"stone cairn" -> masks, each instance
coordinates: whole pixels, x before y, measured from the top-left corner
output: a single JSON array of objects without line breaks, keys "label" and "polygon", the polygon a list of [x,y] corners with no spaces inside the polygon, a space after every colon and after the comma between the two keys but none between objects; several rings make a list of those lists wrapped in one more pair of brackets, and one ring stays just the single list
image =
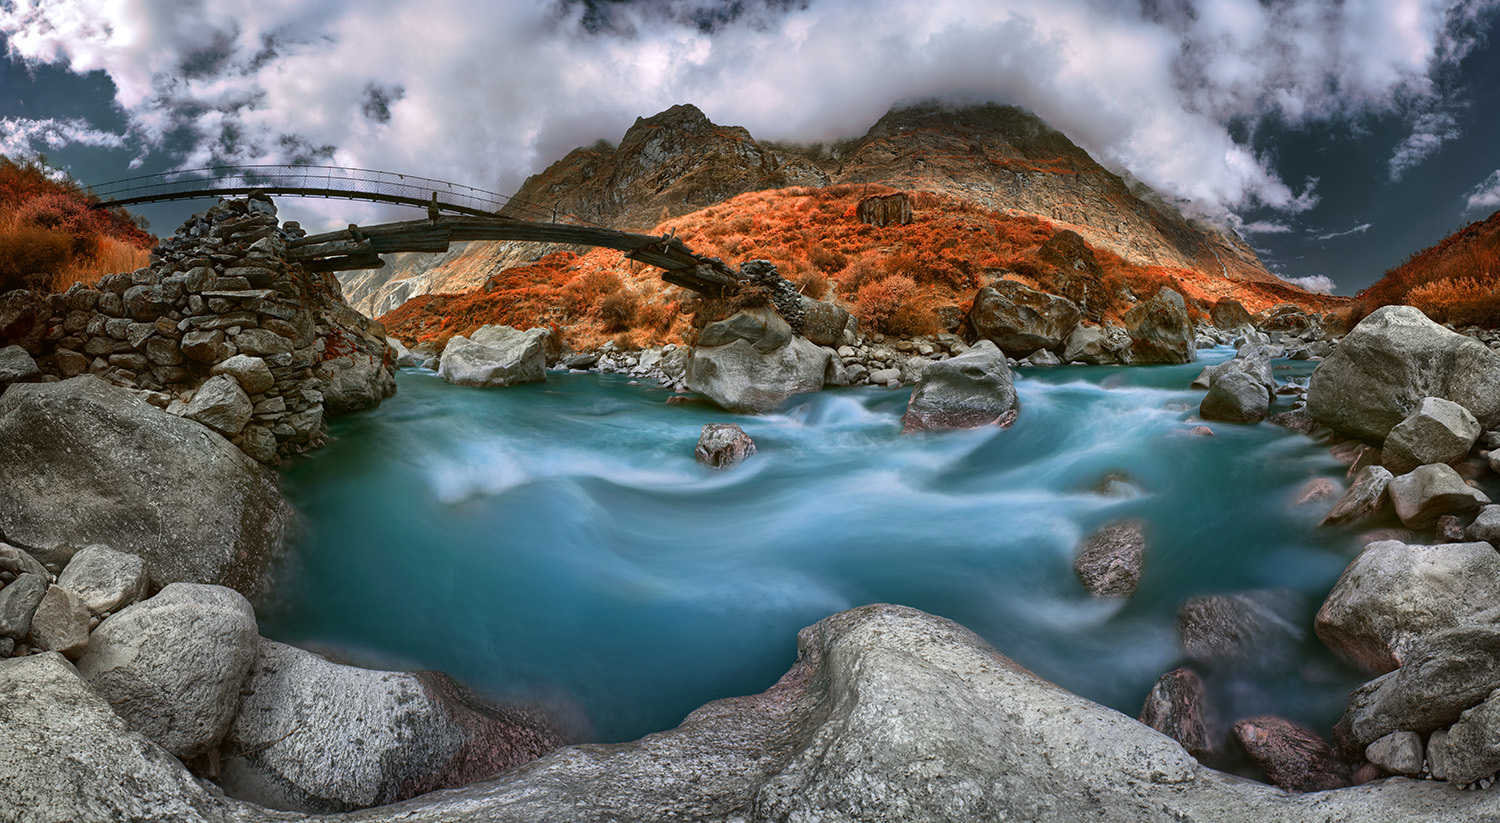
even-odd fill
[{"label": "stone cairn", "polygon": [[767,299],[787,322],[795,333],[802,333],[805,321],[805,310],[802,305],[800,293],[794,285],[780,276],[776,266],[768,260],[751,260],[740,265],[739,277],[745,287],[756,290]]},{"label": "stone cairn", "polygon": [[321,444],[325,416],[369,409],[394,392],[394,356],[387,347],[383,327],[346,306],[334,276],[311,272],[287,258],[288,241],[306,234],[293,221],[280,226],[274,204],[264,194],[223,201],[189,220],[153,251],[150,265],[134,272],[108,275],[92,288],[77,284],[61,295],[41,295],[21,290],[0,295],[0,348],[16,344],[33,356],[45,382],[89,373],[142,394],[152,405],[199,422],[231,440],[249,456],[267,465]]}]

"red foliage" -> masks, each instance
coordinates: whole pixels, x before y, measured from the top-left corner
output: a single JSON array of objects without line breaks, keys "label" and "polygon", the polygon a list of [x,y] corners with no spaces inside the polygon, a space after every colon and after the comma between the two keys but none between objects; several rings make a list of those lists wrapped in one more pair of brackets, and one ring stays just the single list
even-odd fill
[{"label": "red foliage", "polygon": [[1433,246],[1415,253],[1400,266],[1388,271],[1382,279],[1356,296],[1352,320],[1356,321],[1384,305],[1401,304],[1415,306],[1437,321],[1465,325],[1500,326],[1500,210],[1486,219],[1469,225]]}]

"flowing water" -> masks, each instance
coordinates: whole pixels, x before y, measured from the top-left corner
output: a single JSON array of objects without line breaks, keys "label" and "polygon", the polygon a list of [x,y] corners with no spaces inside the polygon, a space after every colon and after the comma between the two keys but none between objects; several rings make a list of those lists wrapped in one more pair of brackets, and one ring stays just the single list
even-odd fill
[{"label": "flowing water", "polygon": [[[260,606],[265,635],[379,666],[443,669],[485,695],[541,701],[564,714],[578,737],[613,742],[672,727],[707,700],[765,690],[794,662],[796,630],[837,611],[876,601],[905,604],[958,621],[1043,677],[1134,716],[1155,678],[1183,662],[1174,617],[1186,597],[1284,587],[1304,594],[1307,609],[1296,621],[1308,636],[1280,672],[1239,672],[1210,679],[1222,712],[1240,716],[1271,711],[1328,729],[1358,677],[1334,663],[1311,635],[1311,615],[1358,547],[1352,534],[1315,528],[1332,501],[1295,507],[1299,489],[1314,477],[1342,478],[1343,468],[1322,444],[1273,426],[1213,425],[1216,437],[1188,435],[1202,393],[1187,388],[1203,362],[1178,367],[1069,367],[1019,371],[1020,418],[1014,428],[902,435],[900,420],[909,390],[841,389],[795,398],[777,415],[738,418],[703,405],[667,405],[668,392],[618,376],[552,374],[544,384],[496,389],[451,387],[430,371],[409,368],[398,375],[399,392],[376,411],[333,421],[331,445],[284,471],[285,491],[304,519],[274,599]],[[1140,589],[1125,602],[1091,598],[1071,571],[1075,547],[1090,531],[1123,517],[1144,520],[1149,544]],[[727,473],[698,466],[692,453],[703,423],[738,422],[757,443],[759,454]],[[1111,496],[1094,490],[1110,473],[1124,473],[1137,493]],[[1208,363],[1231,355],[1225,348],[1206,353]],[[1301,363],[1278,378],[1310,373]]]}]

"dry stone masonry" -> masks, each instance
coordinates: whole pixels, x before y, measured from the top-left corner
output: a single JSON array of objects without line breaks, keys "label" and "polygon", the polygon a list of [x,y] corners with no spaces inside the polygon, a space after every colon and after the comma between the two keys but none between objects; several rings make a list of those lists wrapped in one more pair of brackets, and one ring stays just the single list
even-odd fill
[{"label": "dry stone masonry", "polygon": [[154,251],[149,267],[104,277],[95,287],[76,285],[64,294],[44,296],[21,290],[0,295],[0,349],[23,370],[20,353],[30,358],[43,382],[90,374],[142,394],[151,404],[200,423],[229,439],[251,457],[268,465],[320,443],[325,416],[369,409],[394,392],[393,359],[380,326],[346,307],[332,275],[312,273],[287,259],[287,242],[304,234],[295,223],[280,224],[270,199],[254,195],[246,199],[225,200],[191,219]]}]

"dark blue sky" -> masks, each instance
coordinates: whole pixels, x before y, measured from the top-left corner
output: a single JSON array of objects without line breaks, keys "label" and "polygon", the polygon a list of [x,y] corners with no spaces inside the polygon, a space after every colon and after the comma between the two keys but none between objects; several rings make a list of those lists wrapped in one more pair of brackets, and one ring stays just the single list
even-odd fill
[{"label": "dark blue sky", "polygon": [[[214,163],[314,161],[437,177],[506,193],[574,146],[618,138],[634,119],[685,101],[697,104],[716,122],[746,126],[759,138],[812,142],[857,135],[895,103],[931,98],[1009,103],[1031,108],[1111,168],[1125,169],[1192,213],[1239,228],[1271,268],[1287,278],[1327,278],[1347,295],[1412,254],[1500,204],[1500,0],[923,0],[517,0],[493,5],[451,0],[334,0],[285,8],[227,8],[207,0],[153,0],[111,5],[85,0],[13,0],[0,6],[0,151],[16,156],[38,151],[85,183]],[[364,204],[283,200],[283,215],[317,227],[403,214]],[[156,232],[167,233],[203,202],[143,207]]]}]

